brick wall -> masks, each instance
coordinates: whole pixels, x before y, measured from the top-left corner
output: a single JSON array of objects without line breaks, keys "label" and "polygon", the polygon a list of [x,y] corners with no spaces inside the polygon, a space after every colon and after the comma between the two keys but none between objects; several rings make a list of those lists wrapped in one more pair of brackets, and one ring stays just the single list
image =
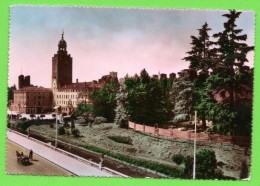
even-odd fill
[{"label": "brick wall", "polygon": [[[195,138],[195,133],[191,131],[181,131],[178,129],[166,129],[153,127],[145,125],[137,124],[133,122],[129,121],[129,128],[131,128],[137,131],[138,131],[150,134],[161,136],[172,138],[182,139],[187,140],[194,140]],[[196,140],[198,141],[202,141],[218,143],[232,143],[243,145],[248,145],[252,142],[250,137],[238,136],[234,136],[234,138],[233,143],[232,140],[232,136],[221,135],[217,134],[211,134],[204,132],[199,132],[201,133],[197,133]]]}]

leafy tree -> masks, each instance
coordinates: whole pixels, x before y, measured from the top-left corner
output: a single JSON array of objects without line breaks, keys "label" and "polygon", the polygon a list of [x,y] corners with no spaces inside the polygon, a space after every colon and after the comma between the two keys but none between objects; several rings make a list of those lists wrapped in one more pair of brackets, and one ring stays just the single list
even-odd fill
[{"label": "leafy tree", "polygon": [[87,105],[83,103],[79,104],[77,107],[77,111],[76,109],[75,115],[84,117],[84,118],[87,124],[88,121],[89,123],[89,118],[94,112],[93,106],[91,105]]},{"label": "leafy tree", "polygon": [[113,80],[109,83],[111,84],[106,85],[99,91],[94,91],[92,94],[93,104],[94,114],[98,116],[101,116],[107,119],[108,122],[113,122],[115,117],[115,113],[116,103],[115,97],[119,86],[118,82]]},{"label": "leafy tree", "polygon": [[128,114],[126,108],[128,93],[127,86],[125,84],[121,84],[117,93],[116,96],[117,105],[115,110],[116,114],[115,119],[115,123],[116,123],[121,127],[123,128],[127,128],[128,126]]},{"label": "leafy tree", "polygon": [[166,94],[166,88],[162,86],[159,80],[151,79],[145,69],[140,72],[140,79],[137,75],[134,78],[128,79],[125,83],[128,89],[127,111],[131,117],[131,120],[138,123],[152,125],[156,123],[164,123],[169,121],[171,102],[169,98],[169,94]]}]

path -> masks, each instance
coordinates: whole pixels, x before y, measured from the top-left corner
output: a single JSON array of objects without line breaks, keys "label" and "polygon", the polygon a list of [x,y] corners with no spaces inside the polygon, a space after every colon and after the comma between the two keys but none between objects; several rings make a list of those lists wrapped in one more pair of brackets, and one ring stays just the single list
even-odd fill
[{"label": "path", "polygon": [[23,148],[8,140],[6,146],[7,146],[6,151],[6,172],[9,174],[16,174],[37,175],[44,175],[48,176],[52,175],[61,176],[71,176],[75,175],[54,164],[34,154],[32,160],[30,160],[30,163],[26,165],[22,165],[22,164],[17,162],[17,160],[16,151],[23,152],[24,155],[28,156],[29,152],[29,151]]},{"label": "path", "polygon": [[27,149],[33,149],[34,153],[46,159],[63,168],[69,171],[78,176],[86,176],[105,177],[118,177],[118,176],[103,170],[99,170],[98,168],[94,167],[83,162],[79,161],[74,158],[54,150],[41,144],[15,133],[8,130],[7,133],[7,139]]}]

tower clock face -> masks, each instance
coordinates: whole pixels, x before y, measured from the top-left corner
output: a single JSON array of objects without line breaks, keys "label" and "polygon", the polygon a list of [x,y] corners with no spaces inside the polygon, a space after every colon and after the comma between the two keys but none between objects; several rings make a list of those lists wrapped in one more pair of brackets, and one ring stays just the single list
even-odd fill
[{"label": "tower clock face", "polygon": [[54,79],[53,84],[53,88],[56,89],[56,83]]}]

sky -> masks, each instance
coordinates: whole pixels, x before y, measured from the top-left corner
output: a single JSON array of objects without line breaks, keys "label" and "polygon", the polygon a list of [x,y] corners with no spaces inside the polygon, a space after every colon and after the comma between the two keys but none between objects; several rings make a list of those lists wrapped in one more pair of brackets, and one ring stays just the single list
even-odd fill
[{"label": "sky", "polygon": [[[73,7],[51,6],[12,6],[10,12],[9,66],[9,87],[18,83],[18,77],[21,73],[24,75],[30,75],[32,84],[48,88],[51,86],[52,58],[58,49],[58,43],[61,38],[62,28],[64,31],[64,38],[67,43],[67,50],[73,59],[73,83],[79,78],[79,82],[97,80],[112,71],[118,72],[118,78],[124,77],[127,73],[131,76],[145,68],[150,75],[161,73],[171,74],[172,72],[177,73],[183,69],[188,68],[189,63],[182,60],[191,48],[191,35],[197,36],[199,28],[206,22],[212,30],[209,33],[210,37],[215,33],[223,31],[223,24],[227,19],[221,15],[229,12],[222,10],[174,9],[144,9],[122,8]],[[242,13],[237,21],[237,28],[243,29],[243,34],[247,34],[248,38],[246,42],[250,46],[254,46],[255,14],[253,11],[242,11]],[[249,63],[246,64],[253,68],[254,58],[254,51],[248,54]]]}]

